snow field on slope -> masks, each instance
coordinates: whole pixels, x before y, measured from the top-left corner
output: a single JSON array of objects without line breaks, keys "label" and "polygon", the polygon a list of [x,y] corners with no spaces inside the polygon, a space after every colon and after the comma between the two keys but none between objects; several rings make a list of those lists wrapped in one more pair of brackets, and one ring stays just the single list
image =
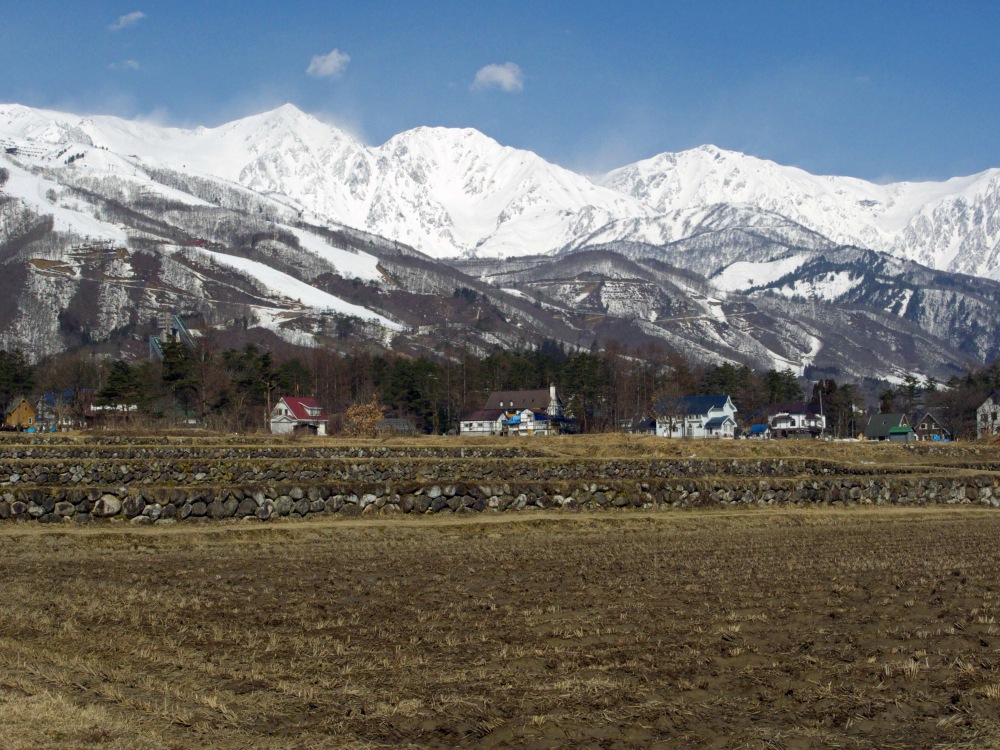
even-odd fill
[{"label": "snow field on slope", "polygon": [[755,287],[765,286],[798,269],[808,258],[804,255],[794,255],[789,257],[769,262],[754,262],[738,261],[725,268],[709,280],[717,288],[723,291],[745,291]]},{"label": "snow field on slope", "polygon": [[772,291],[790,298],[799,297],[807,299],[820,299],[828,301],[836,301],[863,282],[863,278],[854,276],[848,271],[829,273],[811,280],[797,279],[793,285],[785,285]]},{"label": "snow field on slope", "polygon": [[257,281],[270,291],[276,295],[316,310],[333,312],[377,322],[386,327],[398,330],[402,329],[401,325],[364,307],[354,304],[311,286],[289,275],[256,261],[200,248],[187,247],[183,248],[173,247],[168,252],[190,253],[202,256],[218,265],[229,267]]},{"label": "snow field on slope", "polygon": [[307,251],[333,264],[339,274],[345,278],[356,278],[367,281],[379,281],[384,278],[378,269],[378,259],[370,254],[359,251],[355,252],[334,247],[321,237],[297,228],[281,225],[281,228],[294,234],[298,239],[301,247]]},{"label": "snow field on slope", "polygon": [[112,241],[125,244],[127,237],[125,231],[119,226],[99,220],[90,213],[92,206],[75,200],[72,208],[59,205],[60,197],[55,204],[48,200],[46,194],[50,189],[58,195],[65,189],[57,183],[29,173],[12,164],[8,163],[6,167],[10,176],[2,189],[5,193],[21,200],[36,213],[53,216],[55,230],[61,232],[70,232],[95,239]]}]

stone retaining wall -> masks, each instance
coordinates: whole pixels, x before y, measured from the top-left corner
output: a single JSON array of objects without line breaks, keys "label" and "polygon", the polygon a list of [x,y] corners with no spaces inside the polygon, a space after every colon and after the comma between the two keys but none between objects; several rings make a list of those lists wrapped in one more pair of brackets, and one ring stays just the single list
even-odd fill
[{"label": "stone retaining wall", "polygon": [[[622,459],[604,460],[511,458],[505,459],[334,459],[287,457],[192,459],[186,452],[147,458],[109,458],[80,460],[12,459],[0,461],[0,489],[12,487],[88,487],[149,485],[160,486],[236,485],[242,486],[272,483],[309,484],[340,482],[357,483],[455,481],[479,482],[509,479],[520,481],[554,481],[742,477],[748,478],[769,477],[886,476],[888,467],[807,459],[744,460],[678,459]],[[957,467],[893,466],[890,476],[954,474]],[[982,467],[963,467],[959,469],[983,471]]]},{"label": "stone retaining wall", "polygon": [[75,439],[54,435],[0,439],[0,521],[82,522],[101,519],[164,524],[203,519],[267,519],[316,514],[492,512],[554,508],[595,511],[614,508],[684,508],[719,505],[976,503],[1000,506],[1000,468],[995,455],[975,450],[924,457],[932,450],[894,452],[891,464],[821,458],[569,458],[548,456],[544,448],[524,443],[473,446],[410,443],[346,445],[253,438],[200,438],[93,436]]},{"label": "stone retaining wall", "polygon": [[22,460],[146,459],[151,457],[181,460],[241,458],[294,458],[345,459],[432,458],[445,459],[460,458],[471,459],[544,458],[546,453],[515,448],[421,447],[414,446],[368,447],[297,445],[292,443],[259,445],[167,445],[69,444],[4,445],[0,440],[0,461]]},{"label": "stone retaining wall", "polygon": [[710,506],[793,504],[875,505],[978,504],[1000,508],[1000,477],[976,476],[959,479],[934,477],[890,477],[793,479],[789,478],[696,480],[452,483],[406,483],[294,485],[232,486],[213,488],[167,487],[87,489],[49,488],[7,490],[0,497],[0,519],[83,523],[98,519],[124,519],[136,524],[168,524],[186,520],[241,518],[264,521],[279,517],[331,514],[350,515],[362,514],[525,511],[537,509],[597,510],[616,508],[686,508]]}]

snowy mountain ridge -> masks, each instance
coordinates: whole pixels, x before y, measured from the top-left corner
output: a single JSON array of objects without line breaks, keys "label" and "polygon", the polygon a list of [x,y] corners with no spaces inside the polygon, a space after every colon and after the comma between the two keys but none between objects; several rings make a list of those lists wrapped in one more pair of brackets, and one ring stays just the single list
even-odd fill
[{"label": "snowy mountain ridge", "polygon": [[535,245],[553,249],[619,216],[647,213],[636,201],[545,161],[533,153],[505,147],[475,130],[421,127],[399,134],[377,148],[368,148],[349,135],[288,105],[214,128],[177,129],[101,116],[85,118],[12,105],[0,107],[0,143],[43,145],[51,150],[78,143],[136,159],[138,165],[164,166],[231,181],[266,195],[283,195],[314,218],[363,229],[415,247],[434,257],[448,257],[475,252],[494,255],[536,252]]},{"label": "snowy mountain ridge", "polygon": [[1000,279],[1000,168],[941,182],[908,182],[880,185],[849,177],[822,176],[712,146],[659,155],[613,171],[594,180],[549,163],[532,152],[505,147],[476,130],[422,127],[398,134],[379,146],[369,148],[352,136],[289,105],[212,128],[178,129],[106,116],[83,117],[13,105],[0,105],[0,145],[53,154],[77,144],[108,151],[125,161],[120,169],[160,166],[223,179],[284,201],[306,213],[312,221],[342,224],[402,242],[436,258],[514,256],[546,253],[594,242],[625,241],[664,245],[689,238],[700,222],[696,215],[718,205],[747,206],[784,217],[834,244],[866,247],[938,269]]},{"label": "snowy mountain ridge", "polygon": [[[839,244],[865,247],[941,270],[1000,278],[1000,169],[991,169],[975,175],[938,182],[903,182],[881,185],[850,177],[816,176],[802,170],[710,146],[706,146],[675,154],[663,154],[613,171],[602,178],[599,183],[632,196],[654,210],[657,216],[718,204],[745,205],[783,216]],[[669,241],[679,239],[686,233],[674,227]],[[619,233],[618,239],[636,239],[625,230]]]}]

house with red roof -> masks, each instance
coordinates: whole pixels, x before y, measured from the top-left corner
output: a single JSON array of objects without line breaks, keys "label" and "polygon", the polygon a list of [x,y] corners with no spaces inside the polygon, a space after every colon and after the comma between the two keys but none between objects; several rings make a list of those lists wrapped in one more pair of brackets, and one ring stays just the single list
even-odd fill
[{"label": "house with red roof", "polygon": [[280,399],[272,409],[270,417],[270,425],[272,434],[288,434],[296,432],[304,432],[324,436],[326,432],[327,415],[320,405],[312,398],[286,397]]}]

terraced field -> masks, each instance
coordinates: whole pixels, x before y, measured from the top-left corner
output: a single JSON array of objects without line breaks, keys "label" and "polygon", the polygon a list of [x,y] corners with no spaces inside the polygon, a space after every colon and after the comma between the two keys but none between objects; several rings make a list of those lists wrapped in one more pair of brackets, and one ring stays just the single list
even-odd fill
[{"label": "terraced field", "polygon": [[679,441],[606,437],[521,440],[415,440],[383,443],[204,436],[193,438],[120,438],[102,436],[0,441],[0,520],[85,523],[103,518],[164,525],[201,518],[266,520],[320,514],[478,512],[543,509],[594,510],[621,508],[663,509],[726,505],[821,504],[982,504],[1000,507],[1000,451],[995,445],[893,446],[782,442],[771,443]]},{"label": "terraced field", "polygon": [[902,446],[669,442],[621,438],[496,441],[421,440],[360,443],[207,437],[61,437],[0,443],[0,748],[36,749],[508,747],[689,747],[824,748],[1000,747],[1000,635],[996,549],[1000,531],[1000,450],[990,445]]}]

